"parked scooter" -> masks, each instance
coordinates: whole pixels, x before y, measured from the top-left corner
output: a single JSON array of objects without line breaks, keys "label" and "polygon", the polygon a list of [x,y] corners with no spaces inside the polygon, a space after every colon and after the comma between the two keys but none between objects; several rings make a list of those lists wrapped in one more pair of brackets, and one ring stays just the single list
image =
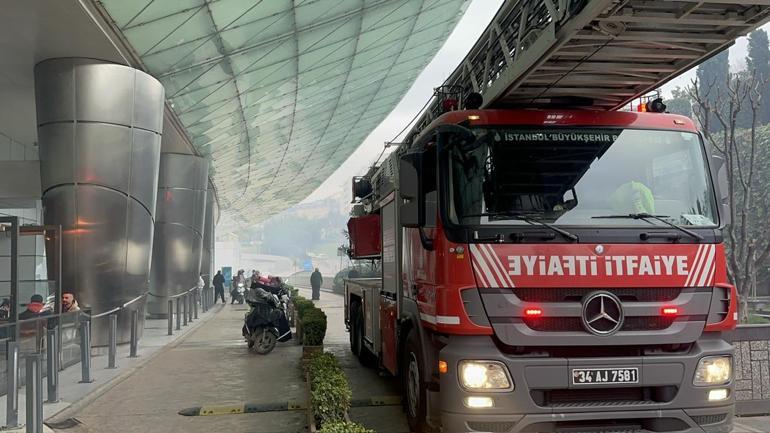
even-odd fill
[{"label": "parked scooter", "polygon": [[281,298],[271,293],[263,292],[245,301],[252,307],[245,317],[242,332],[249,348],[259,354],[268,354],[274,349],[277,342],[285,342],[292,338],[291,330],[285,312]]},{"label": "parked scooter", "polygon": [[237,303],[239,304],[243,304],[244,303],[245,295],[245,291],[244,284],[240,281],[237,285],[236,289],[233,291],[232,295]]}]

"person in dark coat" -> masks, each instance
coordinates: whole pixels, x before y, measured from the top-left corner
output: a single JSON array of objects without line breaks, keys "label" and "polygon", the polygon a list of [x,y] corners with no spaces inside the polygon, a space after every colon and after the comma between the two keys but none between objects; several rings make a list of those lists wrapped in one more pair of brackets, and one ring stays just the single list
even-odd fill
[{"label": "person in dark coat", "polygon": [[213,278],[212,282],[214,286],[215,290],[215,303],[216,305],[217,298],[221,296],[222,303],[225,304],[224,290],[224,286],[225,280],[220,269]]},{"label": "person in dark coat", "polygon": [[322,284],[323,280],[322,276],[318,268],[315,268],[315,271],[311,274],[310,278],[310,282],[312,290],[312,300],[320,300],[320,288]]}]

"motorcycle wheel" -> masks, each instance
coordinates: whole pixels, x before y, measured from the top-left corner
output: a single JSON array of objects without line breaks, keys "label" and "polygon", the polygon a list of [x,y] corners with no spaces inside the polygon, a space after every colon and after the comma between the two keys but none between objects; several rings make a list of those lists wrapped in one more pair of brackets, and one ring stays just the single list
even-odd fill
[{"label": "motorcycle wheel", "polygon": [[253,349],[256,353],[264,355],[269,353],[275,348],[277,339],[275,335],[271,332],[264,328],[259,328],[252,333],[252,339],[254,342]]}]

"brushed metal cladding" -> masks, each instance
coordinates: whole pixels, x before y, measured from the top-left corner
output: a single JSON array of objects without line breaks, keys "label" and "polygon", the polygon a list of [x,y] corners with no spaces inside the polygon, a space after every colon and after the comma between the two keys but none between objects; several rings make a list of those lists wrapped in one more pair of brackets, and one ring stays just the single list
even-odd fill
[{"label": "brushed metal cladding", "polygon": [[214,235],[215,226],[214,221],[214,209],[215,201],[214,194],[214,190],[209,184],[206,197],[204,226],[200,273],[203,274],[204,281],[207,287],[211,285],[211,279],[214,273],[213,253],[215,236]]},{"label": "brushed metal cladding", "polygon": [[181,293],[196,286],[201,269],[206,201],[208,186],[208,160],[192,155],[172,153],[161,153],[154,241],[150,287],[152,295],[148,301],[148,313],[150,317],[163,318],[167,315],[167,297]]},{"label": "brushed metal cladding", "polygon": [[[148,291],[154,228],[163,115],[164,87],[151,76],[129,67],[88,59],[64,58],[43,61],[35,67],[36,98],[44,223],[63,225],[62,257],[63,289],[74,292],[82,307],[89,308],[95,314],[112,309]],[[94,345],[107,345],[107,318],[97,320],[92,329]],[[128,342],[130,334],[130,311],[118,314],[118,338],[121,343]],[[135,304],[143,321],[145,305]]]}]

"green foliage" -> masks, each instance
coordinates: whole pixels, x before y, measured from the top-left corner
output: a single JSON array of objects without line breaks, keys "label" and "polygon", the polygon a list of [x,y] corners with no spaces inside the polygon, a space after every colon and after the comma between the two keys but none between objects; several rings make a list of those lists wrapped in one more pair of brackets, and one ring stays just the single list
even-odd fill
[{"label": "green foliage", "polygon": [[310,346],[318,346],[323,344],[327,327],[327,318],[325,314],[321,309],[317,308],[313,302],[301,296],[295,296],[293,300],[297,317],[302,322],[303,336],[303,345]]},{"label": "green foliage", "polygon": [[293,301],[297,315],[301,319],[302,319],[306,310],[313,308],[315,308],[313,302],[301,296],[297,296],[293,298]]},{"label": "green foliage", "polygon": [[761,99],[762,103],[758,109],[758,115],[757,120],[759,124],[766,124],[770,123],[770,87],[767,82],[770,78],[770,42],[766,31],[759,29],[749,34],[748,43],[747,69],[756,75],[761,83]]},{"label": "green foliage", "polygon": [[770,323],[770,319],[752,314],[749,314],[748,318],[745,322],[745,323],[752,324],[766,324]]},{"label": "green foliage", "polygon": [[667,106],[667,112],[686,116],[692,118],[693,114],[692,105],[692,100],[690,97],[686,88],[677,87],[671,91],[671,98],[664,101]]},{"label": "green foliage", "polygon": [[[701,97],[714,104],[720,99],[727,97],[727,86],[729,75],[729,54],[727,48],[721,52],[698,66],[696,73],[698,84],[698,91]],[[711,132],[716,132],[722,128],[715,119],[713,113],[703,113],[703,115],[709,118],[708,127]]]},{"label": "green foliage", "polygon": [[314,411],[317,423],[321,425],[324,431],[337,433],[347,431],[356,432],[359,430],[339,430],[333,429],[334,423],[344,422],[346,412],[350,407],[351,392],[346,378],[336,359],[332,353],[320,353],[314,354],[308,365],[311,381],[311,405]]},{"label": "green foliage", "polygon": [[319,433],[376,433],[375,431],[367,428],[359,424],[351,422],[345,421],[335,421],[327,423],[320,429]]},{"label": "green foliage", "polygon": [[303,344],[307,346],[318,346],[323,344],[323,342],[327,328],[327,318],[324,312],[316,307],[305,309],[301,319],[302,323],[304,340]]}]

